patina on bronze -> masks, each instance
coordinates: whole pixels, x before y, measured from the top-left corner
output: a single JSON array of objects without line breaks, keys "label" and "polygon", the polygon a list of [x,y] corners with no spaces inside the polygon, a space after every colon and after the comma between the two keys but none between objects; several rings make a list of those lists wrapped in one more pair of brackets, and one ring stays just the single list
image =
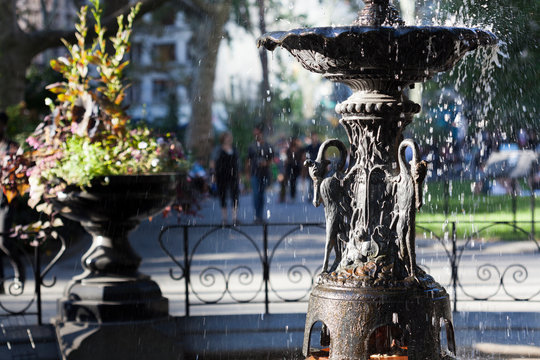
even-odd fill
[{"label": "patina on bronze", "polygon": [[[314,323],[323,322],[322,345],[329,346],[329,359],[365,360],[380,355],[398,355],[417,360],[452,359],[456,352],[449,299],[446,290],[416,265],[415,244],[415,214],[422,204],[422,185],[428,165],[421,160],[417,144],[411,139],[404,139],[402,132],[420,110],[420,105],[410,101],[403,90],[451,68],[468,52],[480,46],[496,45],[497,39],[492,33],[477,29],[422,26],[406,26],[389,0],[365,0],[365,6],[352,26],[302,29],[264,34],[257,43],[272,51],[278,46],[284,47],[308,70],[321,74],[329,80],[344,83],[353,90],[353,95],[335,107],[351,144],[350,151],[338,140],[333,139],[322,144],[317,159],[305,163],[314,182],[314,205],[324,204],[326,219],[326,250],[323,271],[311,294],[305,329],[303,351],[305,356],[310,356],[310,337]],[[337,147],[342,159],[335,172],[329,175],[326,151],[331,146]],[[447,348],[442,349],[441,329],[445,326]],[[407,147],[412,151],[412,162],[404,160]],[[336,260],[331,266],[328,257],[333,250]],[[345,167],[346,156],[350,156],[349,166]]]}]

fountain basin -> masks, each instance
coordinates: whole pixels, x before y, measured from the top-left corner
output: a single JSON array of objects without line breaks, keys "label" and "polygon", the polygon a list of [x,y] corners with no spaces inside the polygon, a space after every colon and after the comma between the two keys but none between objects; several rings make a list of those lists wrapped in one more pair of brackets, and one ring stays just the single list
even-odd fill
[{"label": "fountain basin", "polygon": [[495,35],[488,31],[472,28],[424,26],[404,26],[400,27],[384,26],[345,26],[343,27],[322,27],[270,32],[258,39],[258,45],[272,51],[278,46],[285,48],[309,71],[323,74],[331,80],[339,81],[341,76],[360,78],[377,78],[401,80],[406,83],[422,82],[436,74],[450,69],[468,52],[480,46],[496,45],[498,41]]}]

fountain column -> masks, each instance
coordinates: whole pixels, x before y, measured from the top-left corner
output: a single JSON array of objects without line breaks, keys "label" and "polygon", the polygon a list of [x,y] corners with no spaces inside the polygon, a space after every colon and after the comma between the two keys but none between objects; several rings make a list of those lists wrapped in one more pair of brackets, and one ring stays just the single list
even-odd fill
[{"label": "fountain column", "polygon": [[400,173],[398,149],[403,139],[402,132],[412,120],[412,116],[420,111],[420,106],[407,99],[402,90],[405,85],[399,81],[376,79],[355,79],[350,76],[327,76],[332,80],[347,84],[354,92],[350,98],[336,106],[336,112],[342,117],[340,122],[346,131],[351,145],[350,154],[350,166],[345,176],[343,189],[351,205],[350,222],[347,243],[342,256],[341,269],[355,269],[384,256],[386,265],[395,264],[394,271],[401,272],[397,277],[406,278],[406,270],[402,262],[396,261],[400,244],[395,241],[387,241],[392,238],[397,239],[397,218],[396,199]]},{"label": "fountain column", "polygon": [[[374,355],[400,355],[410,359],[442,359],[441,340],[447,343],[449,352],[455,354],[455,346],[449,297],[445,290],[416,265],[414,239],[415,213],[421,204],[421,185],[426,172],[426,163],[420,160],[417,144],[412,139],[403,139],[402,132],[420,110],[419,105],[407,99],[403,92],[408,82],[391,79],[359,79],[354,76],[333,75],[326,77],[349,85],[354,92],[351,97],[335,107],[350,141],[350,166],[339,176],[340,182],[333,190],[347,209],[339,218],[348,225],[346,233],[336,239],[342,246],[341,261],[322,273],[311,294],[304,339],[304,355],[309,356],[312,345],[310,341],[313,325],[318,322],[324,323],[323,346],[330,346],[329,359],[369,359]],[[405,148],[410,148],[412,155],[411,163],[405,160]],[[323,162],[325,149],[323,145],[317,161]],[[446,330],[447,339],[440,339],[442,327]]]}]

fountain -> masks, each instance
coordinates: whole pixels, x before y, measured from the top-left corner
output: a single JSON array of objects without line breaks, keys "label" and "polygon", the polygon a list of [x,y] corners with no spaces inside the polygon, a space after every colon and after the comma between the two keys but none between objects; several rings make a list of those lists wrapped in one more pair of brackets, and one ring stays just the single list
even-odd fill
[{"label": "fountain", "polygon": [[[350,153],[342,142],[333,138],[322,144],[317,159],[305,163],[314,182],[314,205],[324,204],[326,219],[326,245],[323,271],[311,293],[304,335],[303,353],[305,357],[354,360],[380,359],[384,358],[425,360],[452,359],[456,353],[449,298],[445,289],[415,264],[415,214],[422,204],[422,185],[428,165],[421,160],[417,144],[411,139],[403,139],[403,132],[421,106],[406,98],[404,90],[441,72],[449,70],[468,52],[480,46],[496,45],[497,39],[492,33],[478,29],[424,26],[406,26],[389,0],[365,0],[365,6],[352,26],[311,28],[264,34],[258,41],[258,45],[272,51],[278,46],[285,48],[308,70],[321,74],[329,80],[346,84],[353,90],[353,95],[335,107],[351,144]],[[311,349],[310,338],[316,323],[322,323],[321,345],[329,350],[315,353]],[[341,159],[335,172],[329,177],[326,153],[331,146],[339,150]],[[404,160],[407,147],[412,151],[412,162]],[[336,260],[330,265],[329,254],[334,251]]]}]

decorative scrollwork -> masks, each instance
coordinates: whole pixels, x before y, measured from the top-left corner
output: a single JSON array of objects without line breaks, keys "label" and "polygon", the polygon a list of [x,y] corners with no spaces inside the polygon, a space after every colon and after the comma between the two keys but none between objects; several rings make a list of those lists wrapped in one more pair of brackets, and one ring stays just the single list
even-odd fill
[{"label": "decorative scrollwork", "polygon": [[[324,243],[324,224],[313,223],[309,224],[283,224],[228,226],[170,226],[162,230],[159,241],[161,246],[182,274],[174,274],[175,269],[169,269],[172,279],[187,281],[186,287],[196,300],[192,304],[214,304],[292,302],[307,301],[312,286],[322,270],[321,262]],[[540,294],[540,289],[524,287],[531,278],[525,264],[502,266],[497,262],[477,265],[465,276],[464,267],[480,249],[470,244],[475,239],[471,236],[463,240],[457,239],[455,222],[446,222],[443,227],[437,222],[443,233],[435,233],[427,223],[416,224],[417,230],[425,232],[425,237],[440,245],[433,248],[437,263],[422,262],[417,265],[429,272],[434,266],[450,276],[449,286],[454,289],[453,296],[458,296],[457,301],[481,301],[496,300],[517,301],[536,300]],[[199,234],[190,242],[189,237],[179,237],[180,241],[175,243],[176,248],[183,248],[185,253],[174,253],[166,245],[165,234],[173,229],[184,230],[184,234]],[[492,222],[475,231],[475,235],[493,226],[502,225],[517,227],[520,232],[527,233],[513,223]],[[228,252],[232,248],[231,253],[207,252],[212,248]],[[249,259],[250,264],[241,264],[242,259]],[[449,272],[444,262],[444,258],[448,258]],[[261,270],[257,268],[256,262],[260,262]],[[312,250],[320,245],[320,251]],[[236,248],[241,243],[242,251]],[[431,254],[425,253],[428,261]],[[281,227],[286,231],[275,231]],[[477,295],[474,289],[481,289]],[[474,279],[482,285],[474,284]],[[266,229],[266,236],[261,230]],[[172,236],[171,241],[178,241]],[[321,255],[320,259],[313,254]]]},{"label": "decorative scrollwork", "polygon": [[[230,297],[234,300],[240,303],[248,303],[253,301],[260,293],[262,289],[263,284],[262,280],[257,289],[250,289],[249,287],[255,283],[256,277],[254,273],[253,269],[246,266],[240,266],[231,270],[227,279],[227,291]],[[233,288],[233,276],[238,279],[238,284],[243,287],[250,291],[252,295],[245,298],[242,298],[236,295],[232,288]]]},{"label": "decorative scrollwork", "polygon": [[[213,293],[217,294],[214,299],[206,299],[197,291],[195,286],[191,282],[191,290],[194,295],[202,302],[206,304],[215,304],[221,301],[224,297],[227,292],[227,277],[224,272],[220,269],[215,267],[208,267],[201,272],[198,277],[201,285],[206,288],[212,288]],[[224,289],[220,290],[214,285],[218,284],[217,275],[222,279],[223,288]]]},{"label": "decorative scrollwork", "polygon": [[8,291],[10,295],[15,296],[19,296],[23,294],[24,290],[24,285],[19,279],[15,278],[10,282],[10,284],[8,286]]},{"label": "decorative scrollwork", "polygon": [[226,278],[225,274],[222,270],[215,267],[210,267],[205,269],[199,274],[199,278],[200,280],[202,285],[206,287],[211,287],[215,285],[216,285],[216,277],[214,273],[219,273],[225,282]]},{"label": "decorative scrollwork", "polygon": [[52,287],[56,284],[58,278],[54,277],[53,277],[50,283],[46,283],[45,280],[46,275],[48,274],[50,270],[54,267],[61,258],[65,252],[67,247],[66,244],[65,239],[60,235],[58,235],[58,240],[60,241],[61,245],[61,246],[57,253],[49,263],[40,274],[41,280],[41,285],[47,288],[51,288]]},{"label": "decorative scrollwork", "polygon": [[[519,301],[528,301],[534,298],[540,294],[540,289],[536,292],[526,297],[520,296],[516,294],[512,293],[508,287],[507,276],[509,273],[511,276],[511,278],[516,285],[523,284],[529,279],[529,275],[528,271],[524,265],[520,264],[512,264],[505,269],[501,277],[501,281],[502,287],[505,293],[514,300]],[[523,289],[523,287],[520,288]]]},{"label": "decorative scrollwork", "polygon": [[[460,288],[467,297],[475,301],[485,301],[494,299],[503,300],[500,296],[504,293],[513,300],[518,301],[529,301],[540,295],[540,289],[529,296],[518,295],[514,293],[514,288],[510,286],[513,282],[514,285],[523,284],[529,279],[528,271],[525,266],[521,264],[501,265],[498,266],[490,263],[486,263],[477,267],[477,278],[484,283],[491,282],[494,286],[494,290],[487,293],[485,287],[482,287],[483,292],[482,296],[473,295],[469,289],[468,291],[459,276],[457,282]],[[482,233],[496,226],[507,226],[525,235],[527,239],[531,240],[539,251],[540,246],[536,240],[530,235],[532,234],[515,223],[509,222],[476,222],[484,225],[474,232],[475,237],[469,236],[463,245],[458,248],[455,263],[456,268],[460,267],[465,250],[469,248],[472,241]]]},{"label": "decorative scrollwork", "polygon": [[507,273],[510,269],[514,269],[512,275],[512,279],[517,283],[523,283],[527,280],[528,276],[528,272],[526,268],[523,265],[519,264],[513,264],[508,267],[504,272],[502,276],[503,282],[505,277]]},{"label": "decorative scrollwork", "polygon": [[476,275],[479,280],[485,283],[491,280],[495,287],[495,289],[488,293],[486,287],[482,287],[482,296],[472,294],[471,292],[467,290],[460,277],[458,281],[459,286],[463,293],[471,299],[478,301],[485,301],[491,299],[499,293],[501,286],[501,274],[497,266],[490,264],[484,264],[477,267],[476,271]]},{"label": "decorative scrollwork", "polygon": [[229,282],[231,278],[233,274],[233,273],[238,272],[238,281],[241,285],[246,286],[252,284],[254,279],[254,274],[252,269],[246,266],[239,266],[231,271],[229,275]]},{"label": "decorative scrollwork", "polygon": [[[304,263],[285,266],[286,272],[286,278],[280,277],[280,286],[284,285],[283,280],[286,279],[290,284],[301,285],[305,285],[302,287],[294,287],[295,296],[284,296],[285,290],[276,288],[272,280],[276,278],[276,274],[270,274],[269,281],[269,286],[273,295],[282,301],[289,302],[297,302],[307,298],[318,274],[322,271],[322,266],[319,260],[316,267],[312,268]],[[278,249],[283,245],[292,241],[292,235],[299,232],[305,232],[309,233],[310,229],[324,230],[323,224],[306,224],[295,226],[280,237],[272,249],[269,259],[269,269],[276,257]],[[320,236],[321,242],[320,241],[321,253],[324,248],[324,233],[321,232]],[[311,238],[317,235],[310,235]]]},{"label": "decorative scrollwork", "polygon": [[[0,308],[8,315],[42,315],[38,312],[30,312],[30,310],[37,300],[37,291],[40,291],[41,287],[53,287],[56,283],[56,277],[53,277],[50,283],[46,283],[44,280],[50,270],[54,267],[64,254],[66,249],[66,244],[64,238],[60,236],[56,237],[60,242],[60,247],[52,259],[42,270],[35,268],[37,258],[32,258],[23,247],[21,240],[31,238],[37,234],[31,233],[25,233],[11,239],[10,250],[3,246],[0,249],[2,256],[8,257],[7,263],[11,269],[11,275],[4,276],[0,281],[7,291],[5,296],[0,296]],[[34,253],[34,256],[40,256],[40,247],[46,239],[41,239],[41,241],[34,240],[30,244],[33,248],[38,247]],[[39,283],[39,286],[28,286],[28,282],[32,280]],[[11,301],[9,296],[18,297],[17,301]],[[10,269],[2,269],[2,273],[5,274]]]},{"label": "decorative scrollwork", "polygon": [[[9,238],[9,246],[0,246],[0,255],[9,261],[1,261],[3,277],[0,280],[0,287],[3,287],[6,296],[0,296],[0,307],[7,315],[18,315],[27,313],[35,302],[37,294],[30,292],[33,288],[26,286],[29,280],[33,280],[34,271],[31,271],[31,274],[26,275],[26,268],[29,267],[33,268],[33,263],[21,244],[20,237],[15,238]],[[10,300],[9,296],[18,298],[16,302]],[[5,234],[0,234],[1,237]]]},{"label": "decorative scrollwork", "polygon": [[[174,280],[179,281],[185,277],[185,267],[182,265],[165,245],[164,242],[164,235],[169,232],[175,229],[179,229],[184,227],[177,225],[175,226],[167,226],[162,228],[158,238],[158,242],[161,248],[165,253],[181,271],[181,275],[175,275],[175,269],[171,268],[169,270],[169,276]],[[187,241],[185,238],[183,242]]]},{"label": "decorative scrollwork", "polygon": [[[496,278],[498,282],[500,278],[500,273],[498,269],[495,265],[489,264],[483,264],[477,268],[477,276],[479,280],[487,282],[493,278]],[[492,274],[497,273],[496,277]]]},{"label": "decorative scrollwork", "polygon": [[293,283],[299,283],[301,282],[303,278],[302,271],[304,271],[308,274],[311,279],[313,279],[313,276],[311,272],[307,266],[303,265],[295,265],[290,268],[289,269],[287,273],[289,281]]},{"label": "decorative scrollwork", "polygon": [[[226,264],[222,264],[223,269],[214,265],[205,268],[201,271],[198,284],[188,279],[191,290],[198,300],[206,304],[217,303],[223,302],[227,295],[229,298],[238,303],[245,303],[254,301],[260,294],[262,290],[264,280],[261,275],[259,287],[255,285],[257,278],[254,271],[251,267],[244,265],[240,265],[228,270]],[[211,228],[196,241],[191,252],[187,258],[189,263],[184,268],[194,269],[194,265],[197,260],[198,251],[202,248],[204,243],[211,241],[216,242],[216,246],[222,246],[227,247],[227,241],[240,241],[249,244],[248,248],[252,249],[255,253],[253,258],[259,258],[262,270],[264,267],[264,261],[261,250],[253,238],[247,233],[237,227],[227,226],[216,226]],[[198,288],[199,284],[207,289],[212,287],[212,298],[208,299],[208,294],[203,294]],[[227,231],[227,236],[220,233],[224,231]],[[193,269],[187,277],[192,277]],[[238,291],[239,288],[247,291]],[[237,292],[243,294],[243,296],[238,295]],[[214,261],[221,261],[221,258]]]}]

